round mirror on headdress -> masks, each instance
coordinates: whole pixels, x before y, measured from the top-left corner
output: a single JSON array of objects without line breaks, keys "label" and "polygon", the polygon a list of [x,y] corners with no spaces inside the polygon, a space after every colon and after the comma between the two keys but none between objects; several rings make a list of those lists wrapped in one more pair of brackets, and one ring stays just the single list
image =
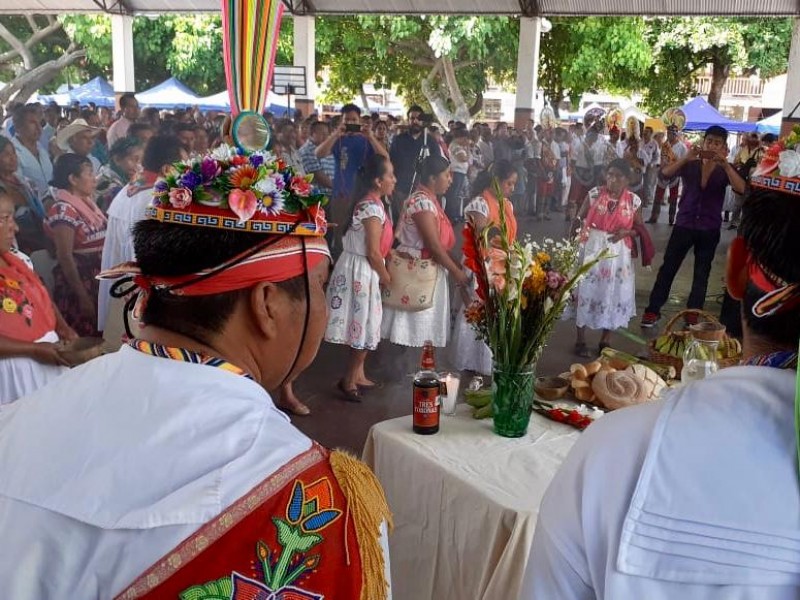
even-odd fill
[{"label": "round mirror on headdress", "polygon": [[623,113],[621,109],[617,107],[613,109],[608,112],[605,118],[609,130],[614,129],[620,130],[622,127],[623,117]]},{"label": "round mirror on headdress", "polygon": [[555,113],[551,107],[547,104],[542,110],[540,114],[540,123],[544,129],[551,129],[557,126]]},{"label": "round mirror on headdress", "polygon": [[223,22],[223,44],[224,64],[233,120],[231,133],[234,143],[244,152],[253,152],[265,149],[271,139],[271,130],[262,113],[266,105],[268,92],[272,81],[278,37],[284,5],[280,0],[266,0],[255,2],[248,0],[224,0],[222,4]]},{"label": "round mirror on headdress", "polygon": [[605,110],[600,107],[594,107],[585,112],[583,121],[585,128],[588,129],[595,125],[598,122],[602,122],[603,117],[605,114]]},{"label": "round mirror on headdress", "polygon": [[265,149],[269,144],[271,137],[271,129],[267,121],[261,114],[251,111],[244,111],[239,113],[233,122],[232,129],[232,138],[235,144],[240,148],[248,152],[253,152]]},{"label": "round mirror on headdress", "polygon": [[671,108],[666,110],[662,118],[662,120],[668,128],[674,128],[681,132],[684,128],[687,120],[686,115],[681,108]]}]

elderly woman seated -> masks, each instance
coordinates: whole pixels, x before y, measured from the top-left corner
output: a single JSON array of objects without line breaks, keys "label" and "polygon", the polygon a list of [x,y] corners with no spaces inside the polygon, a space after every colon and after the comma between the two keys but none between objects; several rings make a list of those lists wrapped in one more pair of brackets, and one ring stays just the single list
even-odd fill
[{"label": "elderly woman seated", "polygon": [[76,333],[67,325],[54,305],[43,283],[14,247],[17,226],[14,218],[15,204],[7,194],[0,193],[0,310],[3,314],[0,318],[0,405],[10,403],[46,384],[66,370],[66,362],[59,352],[57,341],[77,339]]}]

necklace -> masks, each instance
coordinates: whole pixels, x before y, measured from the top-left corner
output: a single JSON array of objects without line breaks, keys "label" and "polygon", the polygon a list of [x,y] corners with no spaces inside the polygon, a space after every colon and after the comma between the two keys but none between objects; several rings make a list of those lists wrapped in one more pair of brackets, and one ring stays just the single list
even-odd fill
[{"label": "necklace", "polygon": [[181,348],[175,347],[170,347],[139,339],[131,339],[128,343],[129,346],[136,350],[145,354],[157,357],[180,361],[206,365],[218,368],[231,373],[245,377],[252,380],[253,378],[241,368],[223,359]]}]

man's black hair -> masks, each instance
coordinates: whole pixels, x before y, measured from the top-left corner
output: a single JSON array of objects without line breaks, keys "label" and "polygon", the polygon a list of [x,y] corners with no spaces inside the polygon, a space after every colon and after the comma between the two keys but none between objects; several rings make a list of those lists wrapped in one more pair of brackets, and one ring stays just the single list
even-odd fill
[{"label": "man's black hair", "polygon": [[717,125],[712,125],[705,130],[704,137],[714,136],[722,139],[727,141],[728,135],[728,131],[724,127]]},{"label": "man's black hair", "polygon": [[410,116],[413,112],[424,113],[423,109],[418,105],[415,104],[410,107],[407,112],[407,117],[411,117]]},{"label": "man's black hair", "polygon": [[140,133],[143,131],[155,131],[155,129],[150,123],[140,122],[133,122],[129,127],[127,133],[127,137],[140,137]]},{"label": "man's black hair", "polygon": [[[135,255],[143,276],[184,276],[215,267],[263,242],[265,238],[264,234],[162,223],[158,221],[146,219],[136,224],[133,231]],[[221,331],[239,302],[248,296],[248,289],[202,296],[175,295],[165,290],[152,289],[142,318],[145,323],[170,330],[207,344],[210,335]],[[278,284],[294,299],[305,300],[305,274]]]},{"label": "man's black hair", "polygon": [[340,112],[343,115],[350,112],[355,112],[359,115],[361,115],[361,108],[356,105],[352,103],[348,103],[343,106]]},{"label": "man's black hair", "polygon": [[119,103],[120,108],[123,109],[132,101],[136,101],[136,96],[132,93],[125,93],[120,96]]},{"label": "man's black hair", "polygon": [[770,133],[765,133],[761,139],[762,143],[766,144],[770,144],[774,143],[777,139],[777,135]]},{"label": "man's black hair", "polygon": [[148,142],[145,148],[142,161],[143,168],[152,172],[159,172],[163,166],[172,164],[181,160],[181,152],[183,146],[177,137],[168,135],[158,135],[151,138]]},{"label": "man's black hair", "polygon": [[[740,232],[753,259],[775,276],[790,283],[800,282],[800,234],[800,198],[790,194],[757,188],[750,191],[743,205],[742,222]],[[752,306],[765,293],[749,283],[742,304],[745,320],[750,330],[779,344],[796,348],[800,334],[800,309],[782,311],[770,316],[758,318],[752,314]]]}]

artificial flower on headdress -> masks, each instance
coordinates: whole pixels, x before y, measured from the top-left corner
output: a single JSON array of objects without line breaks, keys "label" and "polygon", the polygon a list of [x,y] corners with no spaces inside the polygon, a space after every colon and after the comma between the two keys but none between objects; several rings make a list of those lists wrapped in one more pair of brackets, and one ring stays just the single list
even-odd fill
[{"label": "artificial flower on headdress", "polygon": [[206,155],[175,163],[169,174],[155,183],[153,202],[147,213],[151,217],[175,223],[271,233],[285,233],[293,226],[295,235],[324,235],[327,226],[320,208],[327,203],[327,198],[313,184],[313,176],[300,175],[272,154],[264,151],[246,152],[223,144]]},{"label": "artificial flower on headdress", "polygon": [[750,182],[753,187],[769,188],[789,193],[800,195],[800,126],[796,125],[788,136],[777,141],[765,151],[759,163],[753,171]]}]

